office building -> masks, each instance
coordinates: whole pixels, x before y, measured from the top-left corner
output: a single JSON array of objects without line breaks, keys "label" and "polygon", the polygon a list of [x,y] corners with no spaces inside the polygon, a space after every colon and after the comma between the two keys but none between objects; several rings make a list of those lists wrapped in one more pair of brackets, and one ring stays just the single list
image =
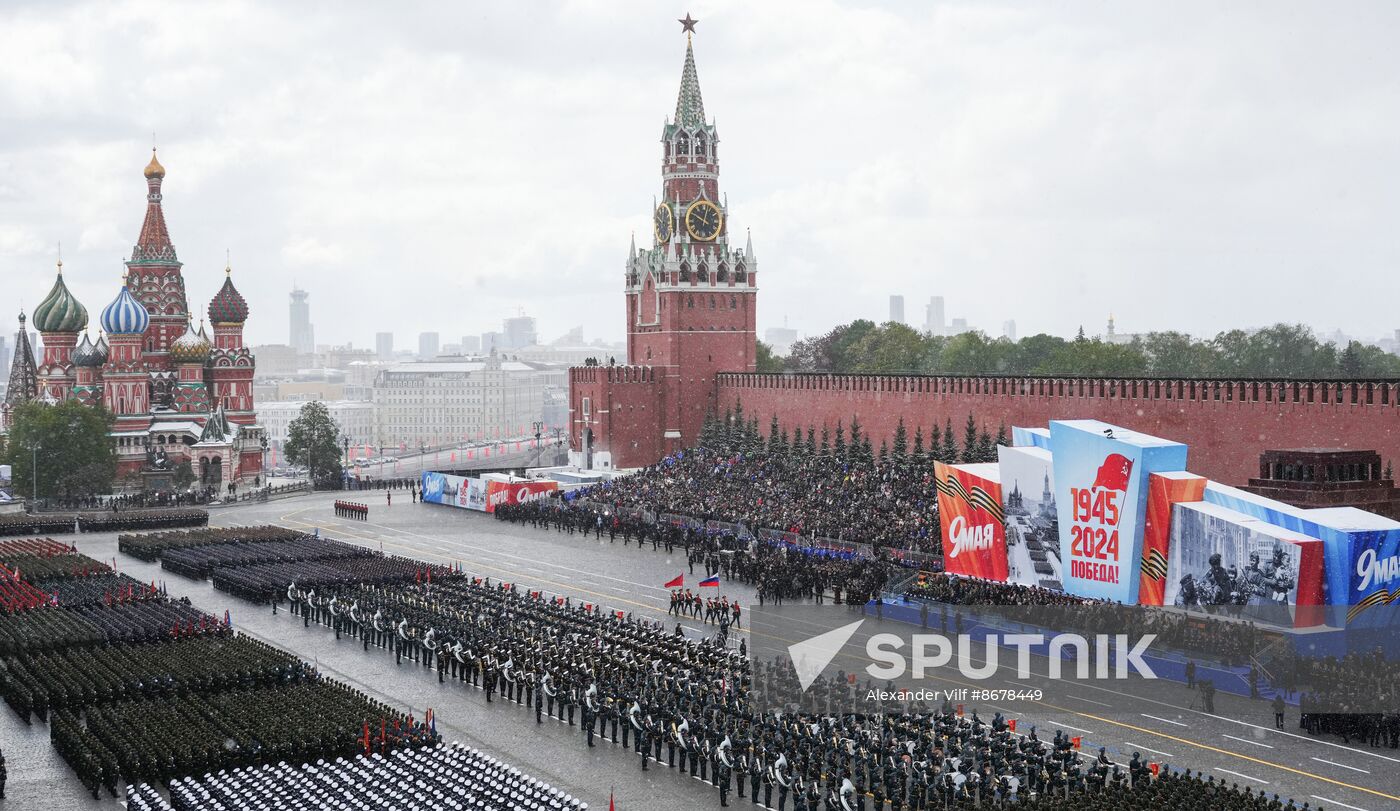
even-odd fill
[{"label": "office building", "polygon": [[1013,342],[1017,340],[1016,323],[1014,319],[1010,319],[1003,322],[1002,332],[1003,336]]},{"label": "office building", "polygon": [[521,436],[531,431],[532,423],[542,418],[545,385],[565,386],[566,372],[526,362],[503,359],[499,354],[476,360],[451,360],[398,364],[381,369],[373,385],[378,443],[387,446],[448,445],[472,439]]},{"label": "office building", "polygon": [[[338,428],[337,445],[343,446],[343,438],[349,438],[352,458],[359,452],[355,446],[376,446],[374,403],[363,401],[321,400]],[[314,397],[300,400],[259,403],[259,417],[267,433],[269,443],[278,453],[279,457],[284,456],[291,422],[300,416],[301,410]]]},{"label": "office building", "polygon": [[949,335],[958,335],[969,331],[968,323],[966,318],[954,318],[951,323],[951,327],[949,331]]},{"label": "office building", "polygon": [[503,319],[503,349],[511,350],[536,345],[537,339],[536,318],[528,316],[521,315]]},{"label": "office building", "polygon": [[774,354],[786,356],[798,339],[798,331],[785,326],[770,328],[766,330],[764,339]]},{"label": "office building", "polygon": [[289,344],[299,353],[309,355],[315,353],[314,328],[310,321],[309,312],[309,292],[294,287],[290,294],[289,313]]},{"label": "office building", "polygon": [[945,311],[945,305],[943,296],[931,296],[926,308],[925,330],[934,335],[942,335],[946,332]]},{"label": "office building", "polygon": [[460,340],[461,350],[464,355],[478,354],[481,350],[481,341],[480,336],[464,336]]},{"label": "office building", "polygon": [[486,332],[481,334],[479,350],[481,354],[486,355],[493,351],[499,351],[504,349],[502,332]]},{"label": "office building", "polygon": [[888,321],[900,324],[905,324],[904,296],[900,295],[891,295],[889,299],[889,316]]},{"label": "office building", "polygon": [[424,361],[430,361],[438,355],[439,351],[439,333],[435,332],[424,332],[419,335],[418,359]]},{"label": "office building", "polygon": [[392,332],[380,332],[376,334],[376,358],[381,361],[390,361],[393,359],[394,341]]}]

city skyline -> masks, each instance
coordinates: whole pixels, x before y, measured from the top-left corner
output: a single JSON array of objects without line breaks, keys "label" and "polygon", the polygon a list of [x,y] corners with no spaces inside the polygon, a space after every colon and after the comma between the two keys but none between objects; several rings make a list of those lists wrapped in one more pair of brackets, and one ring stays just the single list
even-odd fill
[{"label": "city skyline", "polygon": [[[1094,332],[1109,311],[1137,331],[1177,329],[1199,335],[1287,320],[1371,340],[1394,332],[1384,303],[1400,292],[1388,230],[1400,207],[1382,178],[1400,116],[1387,83],[1398,57],[1383,49],[1390,6],[1359,6],[1343,19],[1315,7],[1161,10],[1069,6],[1052,16],[1030,5],[907,4],[881,10],[824,4],[820,13],[794,15],[781,3],[750,10],[719,1],[694,7],[704,86],[720,106],[736,228],[754,227],[756,253],[769,260],[759,330],[785,324],[808,336],[885,307],[892,288],[922,303],[930,286],[988,333],[1013,316],[1020,334]],[[216,291],[227,252],[256,312],[282,312],[291,278],[315,296],[318,343],[372,346],[374,332],[460,334],[524,305],[544,324],[582,324],[589,336],[619,341],[617,284],[631,233],[646,239],[650,213],[632,191],[648,183],[660,123],[655,112],[675,96],[673,36],[647,5],[600,16],[567,6],[446,11],[451,26],[370,8],[294,16],[276,6],[246,2],[223,9],[126,9],[109,17],[93,5],[11,6],[0,18],[0,38],[17,66],[0,79],[10,124],[0,142],[0,257],[14,304],[31,308],[42,297],[61,240],[70,283],[78,299],[97,302],[115,282],[137,225],[131,184],[155,133],[169,174],[166,190],[193,305]],[[283,343],[283,320],[271,316],[250,328],[249,343]],[[1344,290],[1368,285],[1369,297],[1313,295],[1319,277]],[[502,33],[529,27],[532,41],[504,49]],[[1200,306],[1200,289],[1235,303],[1228,311]],[[823,124],[833,108],[852,123],[834,132]],[[327,55],[308,61],[301,48],[313,37]],[[538,206],[538,188],[571,206]],[[840,286],[842,296],[810,296],[823,286]],[[12,333],[15,313],[3,312],[0,326]],[[461,43],[434,30],[466,32]],[[123,46],[139,30],[142,47]]]}]

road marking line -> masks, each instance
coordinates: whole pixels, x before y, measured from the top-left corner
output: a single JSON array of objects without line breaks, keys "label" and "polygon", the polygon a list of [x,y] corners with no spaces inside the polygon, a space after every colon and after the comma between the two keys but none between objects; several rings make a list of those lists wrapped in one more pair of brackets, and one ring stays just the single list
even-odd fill
[{"label": "road marking line", "polygon": [[1222,755],[1252,762],[1264,766],[1369,794],[1400,803],[1400,796],[1382,791],[1352,784],[1283,764],[1265,760],[1174,735],[1087,713],[1070,710],[1075,714],[1113,725],[1178,742],[1186,746],[1202,749]]},{"label": "road marking line", "polygon": [[1335,800],[1323,797],[1319,795],[1310,795],[1311,797],[1346,808],[1351,809],[1354,811],[1368,811],[1362,808]]},{"label": "road marking line", "polygon": [[1320,758],[1314,756],[1311,758],[1315,761],[1367,774],[1371,774],[1368,770]]},{"label": "road marking line", "polygon": [[1264,785],[1271,785],[1268,781],[1253,777],[1232,770],[1221,768],[1215,769],[1218,771],[1234,775],[1238,777],[1260,783]]},{"label": "road marking line", "polygon": [[1072,726],[1062,722],[1051,722],[1053,725],[1067,728],[1075,731],[1079,731],[1085,734],[1097,734],[1092,731]]},{"label": "road marking line", "polygon": [[1263,747],[1266,748],[1273,749],[1274,747],[1268,744],[1238,737],[1227,734],[1224,734],[1223,737],[1237,741]]},{"label": "road marking line", "polygon": [[1171,758],[1176,756],[1169,753],[1134,743],[1125,741],[1126,745],[1136,750],[1138,749]]},{"label": "road marking line", "polygon": [[1085,698],[1075,694],[1067,693],[1068,696],[1087,703],[1093,704],[1111,709],[1112,705]]},{"label": "road marking line", "polygon": [[1144,717],[1181,727],[1188,727],[1188,724],[1143,713],[1139,713]]}]

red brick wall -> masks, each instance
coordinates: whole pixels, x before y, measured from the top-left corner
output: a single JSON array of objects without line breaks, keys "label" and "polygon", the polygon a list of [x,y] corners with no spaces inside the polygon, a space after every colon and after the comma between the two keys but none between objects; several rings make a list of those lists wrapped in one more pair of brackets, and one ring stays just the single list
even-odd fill
[{"label": "red brick wall", "polygon": [[847,375],[781,375],[721,373],[718,380],[718,409],[721,413],[741,401],[746,414],[757,416],[764,431],[775,413],[784,427],[846,423],[856,414],[877,448],[881,438],[891,437],[902,414],[912,440],[915,426],[923,426],[926,438],[932,425],[951,418],[959,444],[969,412],[994,435],[999,424],[1042,428],[1050,419],[1097,419],[1189,444],[1190,470],[1227,483],[1243,484],[1258,471],[1258,453],[1270,448],[1331,447],[1377,450],[1384,459],[1400,461],[1400,383],[1374,383],[1007,378],[911,377]]},{"label": "red brick wall", "polygon": [[[570,448],[582,450],[584,428],[592,428],[594,452],[610,451],[614,467],[635,467],[650,464],[681,445],[664,439],[669,384],[662,370],[641,366],[599,366],[570,368]],[[585,419],[583,398],[590,399],[589,413]]]}]

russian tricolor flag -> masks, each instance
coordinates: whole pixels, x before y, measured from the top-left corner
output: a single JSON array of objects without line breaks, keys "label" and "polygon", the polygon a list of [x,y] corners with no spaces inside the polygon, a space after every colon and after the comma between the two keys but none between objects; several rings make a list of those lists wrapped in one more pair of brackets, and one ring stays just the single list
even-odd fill
[{"label": "russian tricolor flag", "polygon": [[716,575],[705,578],[699,582],[699,587],[714,587],[718,588],[720,585],[720,581],[719,576]]}]

